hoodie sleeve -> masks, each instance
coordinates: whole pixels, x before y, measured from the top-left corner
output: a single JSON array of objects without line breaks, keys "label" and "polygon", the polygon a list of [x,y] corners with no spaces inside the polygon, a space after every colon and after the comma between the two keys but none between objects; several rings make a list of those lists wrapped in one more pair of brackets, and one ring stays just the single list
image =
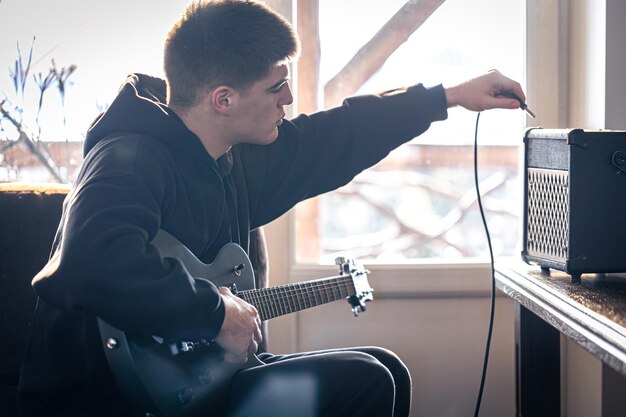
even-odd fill
[{"label": "hoodie sleeve", "polygon": [[278,138],[272,145],[263,147],[250,145],[242,147],[241,157],[249,185],[254,227],[267,223],[285,212],[300,201],[337,188],[347,183],[357,174],[380,161],[392,150],[427,130],[432,122],[447,119],[447,106],[444,90],[441,85],[429,89],[420,84],[406,89],[393,90],[377,95],[358,96],[345,100],[342,106],[308,116],[302,115],[281,125]]},{"label": "hoodie sleeve", "polygon": [[224,316],[224,307],[216,287],[210,281],[192,278],[178,260],[167,258],[162,260],[156,248],[150,242],[161,226],[162,215],[176,196],[172,183],[171,161],[154,149],[154,145],[142,146],[145,141],[138,136],[103,141],[86,159],[81,174],[66,201],[56,246],[49,262],[33,280],[34,289],[42,299],[62,310],[81,310],[96,316],[127,332],[157,335],[169,340],[212,338],[219,332]]}]

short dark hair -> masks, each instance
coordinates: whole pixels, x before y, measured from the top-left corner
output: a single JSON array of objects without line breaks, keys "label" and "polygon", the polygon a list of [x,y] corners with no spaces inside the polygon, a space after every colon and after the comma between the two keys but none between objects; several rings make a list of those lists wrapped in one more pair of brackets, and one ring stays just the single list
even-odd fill
[{"label": "short dark hair", "polygon": [[289,22],[266,6],[255,1],[239,0],[206,0],[192,2],[170,31],[165,44],[164,57],[164,69],[168,86],[168,103],[184,108],[196,105],[199,99],[199,93],[221,85],[244,89],[264,77],[273,66],[280,62],[292,60],[298,56],[300,46],[298,38]]}]

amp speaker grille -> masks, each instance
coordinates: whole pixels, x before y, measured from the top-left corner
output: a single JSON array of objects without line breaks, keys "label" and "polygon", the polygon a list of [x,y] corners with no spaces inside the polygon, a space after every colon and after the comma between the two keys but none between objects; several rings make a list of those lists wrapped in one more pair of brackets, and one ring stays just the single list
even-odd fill
[{"label": "amp speaker grille", "polygon": [[528,188],[527,249],[529,255],[560,261],[565,261],[567,257],[568,246],[569,180],[569,171],[532,168],[528,167]]}]

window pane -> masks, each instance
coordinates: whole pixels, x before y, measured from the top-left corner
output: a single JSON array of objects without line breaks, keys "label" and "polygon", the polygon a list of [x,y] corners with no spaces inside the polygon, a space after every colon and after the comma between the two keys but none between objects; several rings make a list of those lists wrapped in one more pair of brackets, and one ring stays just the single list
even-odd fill
[{"label": "window pane", "polygon": [[[434,123],[429,131],[395,151],[381,163],[361,174],[349,185],[335,192],[304,203],[296,208],[296,257],[298,262],[330,262],[339,254],[380,262],[410,262],[425,258],[461,259],[487,256],[486,240],[476,203],[473,174],[473,144],[476,113],[461,109],[450,109],[448,121]],[[376,92],[420,82],[428,86],[439,84],[451,85],[495,68],[517,80],[523,80],[523,3],[515,0],[447,0],[389,57],[384,65],[358,90],[357,94]],[[518,148],[523,135],[524,112],[494,110],[481,115],[479,131],[479,181],[496,256],[517,253],[520,194],[518,184]],[[320,97],[323,104],[323,88],[403,5],[407,1],[320,0],[319,28],[321,48],[320,71]]]},{"label": "window pane", "polygon": [[[162,53],[165,37],[172,24],[178,19],[189,0],[171,0],[157,4],[153,0],[111,1],[60,0],[51,1],[31,0],[5,1],[0,1],[0,27],[4,30],[0,42],[0,102],[37,146],[36,151],[26,146],[14,124],[5,118],[0,118],[0,181],[71,182],[82,159],[82,142],[89,125],[99,112],[109,105],[129,73],[138,72],[162,77]],[[38,76],[45,77],[54,65],[60,72],[76,64],[76,68],[66,80],[62,95],[58,83],[50,84],[43,95]],[[24,75],[24,91],[16,91],[13,75],[17,60],[30,71]],[[54,163],[48,169],[41,161],[47,155]],[[28,66],[32,47],[32,58]]]}]

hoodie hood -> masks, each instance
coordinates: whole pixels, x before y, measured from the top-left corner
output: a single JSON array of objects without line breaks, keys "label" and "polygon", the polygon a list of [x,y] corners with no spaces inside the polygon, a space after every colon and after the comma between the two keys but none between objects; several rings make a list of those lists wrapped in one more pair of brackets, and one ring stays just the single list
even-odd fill
[{"label": "hoodie hood", "polygon": [[118,132],[143,134],[158,139],[169,148],[185,152],[200,158],[213,160],[201,143],[198,137],[188,129],[174,111],[166,106],[166,82],[161,79],[142,74],[130,74],[122,86],[117,96],[106,111],[100,114],[92,124],[87,133],[83,149],[84,157],[99,142],[108,135]]}]

